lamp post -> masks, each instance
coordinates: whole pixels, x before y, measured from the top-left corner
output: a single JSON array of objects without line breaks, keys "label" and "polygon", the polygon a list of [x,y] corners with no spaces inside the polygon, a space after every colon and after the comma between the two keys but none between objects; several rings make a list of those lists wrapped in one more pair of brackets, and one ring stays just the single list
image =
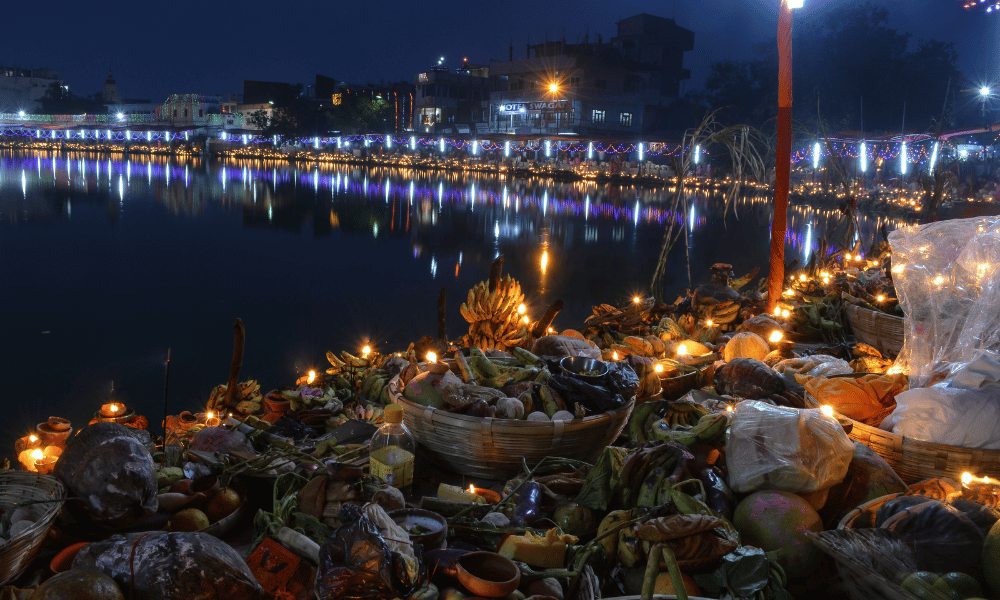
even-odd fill
[{"label": "lamp post", "polygon": [[[554,101],[558,101],[559,84],[554,81],[549,84],[548,89],[549,92]],[[558,106],[556,109],[556,134],[558,135],[559,131],[560,109]]]},{"label": "lamp post", "polygon": [[771,314],[781,297],[784,281],[784,250],[787,225],[787,206],[789,189],[791,136],[792,80],[792,8],[802,8],[804,0],[780,0],[777,36],[777,43],[779,55],[779,83],[775,180],[774,212],[771,230],[767,310]]}]

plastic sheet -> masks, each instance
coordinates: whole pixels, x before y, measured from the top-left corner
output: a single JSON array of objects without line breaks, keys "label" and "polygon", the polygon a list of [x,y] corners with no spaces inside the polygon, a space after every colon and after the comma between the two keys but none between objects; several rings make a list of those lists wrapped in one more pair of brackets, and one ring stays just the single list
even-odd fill
[{"label": "plastic sheet", "polygon": [[941,377],[946,378],[981,354],[996,356],[1000,350],[1000,216],[951,220],[898,229],[888,236],[892,252],[892,277],[906,318],[904,324],[904,345],[896,362],[910,375],[911,388],[922,387]]},{"label": "plastic sheet", "polygon": [[379,532],[379,527],[356,506],[345,503],[338,516],[342,523],[335,533],[320,549],[320,563],[317,572],[315,588],[318,600],[359,599],[388,599],[405,596],[418,586],[422,577],[412,580],[408,562],[400,553],[392,551]]},{"label": "plastic sheet", "polygon": [[136,600],[170,600],[181,598],[188,600],[206,600],[227,599],[263,600],[268,598],[241,557],[229,545],[206,533],[173,533],[132,534],[128,536],[115,535],[106,540],[89,544],[78,553],[72,564],[72,569],[92,569],[100,571],[113,578],[123,590],[131,590],[130,597]]},{"label": "plastic sheet", "polygon": [[542,336],[534,342],[531,350],[535,355],[552,357],[573,356],[592,358],[600,360],[601,352],[597,347],[583,340],[569,336],[555,335]]},{"label": "plastic sheet", "polygon": [[736,404],[726,447],[728,466],[729,486],[737,493],[749,493],[759,490],[778,490],[796,493],[806,493],[824,490],[841,482],[846,474],[854,454],[854,445],[836,420],[822,414],[819,409],[802,410],[774,406],[760,401],[744,401]]}]

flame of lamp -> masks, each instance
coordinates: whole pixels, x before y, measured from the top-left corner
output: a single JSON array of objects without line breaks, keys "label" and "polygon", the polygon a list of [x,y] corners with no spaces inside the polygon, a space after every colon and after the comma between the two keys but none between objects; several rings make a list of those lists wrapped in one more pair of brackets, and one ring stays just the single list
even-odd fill
[{"label": "flame of lamp", "polygon": [[473,485],[470,485],[469,491],[482,498],[488,504],[497,504],[501,499],[500,494],[492,490],[485,488],[478,488]]},{"label": "flame of lamp", "polygon": [[109,418],[120,417],[125,415],[125,405],[119,402],[113,402],[101,405],[100,414],[102,417]]}]

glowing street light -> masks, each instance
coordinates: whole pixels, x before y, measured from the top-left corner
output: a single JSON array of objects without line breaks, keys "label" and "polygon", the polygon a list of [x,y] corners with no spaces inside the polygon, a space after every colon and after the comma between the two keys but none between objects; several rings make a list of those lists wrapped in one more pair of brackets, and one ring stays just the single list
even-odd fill
[{"label": "glowing street light", "polygon": [[558,83],[554,82],[553,82],[549,84],[548,88],[549,92],[553,93],[557,93],[559,91],[559,87]]},{"label": "glowing street light", "polygon": [[980,88],[979,92],[980,96],[985,97],[986,97],[990,96],[991,92],[991,88],[988,86],[984,86]]}]

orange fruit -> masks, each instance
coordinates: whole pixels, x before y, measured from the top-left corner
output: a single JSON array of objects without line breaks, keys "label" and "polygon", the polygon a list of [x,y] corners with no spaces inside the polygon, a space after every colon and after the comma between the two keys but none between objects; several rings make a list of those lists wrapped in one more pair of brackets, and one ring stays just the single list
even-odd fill
[{"label": "orange fruit", "polygon": [[175,514],[168,524],[168,530],[176,532],[192,532],[207,528],[210,524],[208,516],[201,510],[194,508],[187,508]]},{"label": "orange fruit", "polygon": [[242,503],[242,499],[238,493],[231,488],[221,488],[211,498],[204,508],[204,512],[213,523],[230,515],[239,508]]}]

